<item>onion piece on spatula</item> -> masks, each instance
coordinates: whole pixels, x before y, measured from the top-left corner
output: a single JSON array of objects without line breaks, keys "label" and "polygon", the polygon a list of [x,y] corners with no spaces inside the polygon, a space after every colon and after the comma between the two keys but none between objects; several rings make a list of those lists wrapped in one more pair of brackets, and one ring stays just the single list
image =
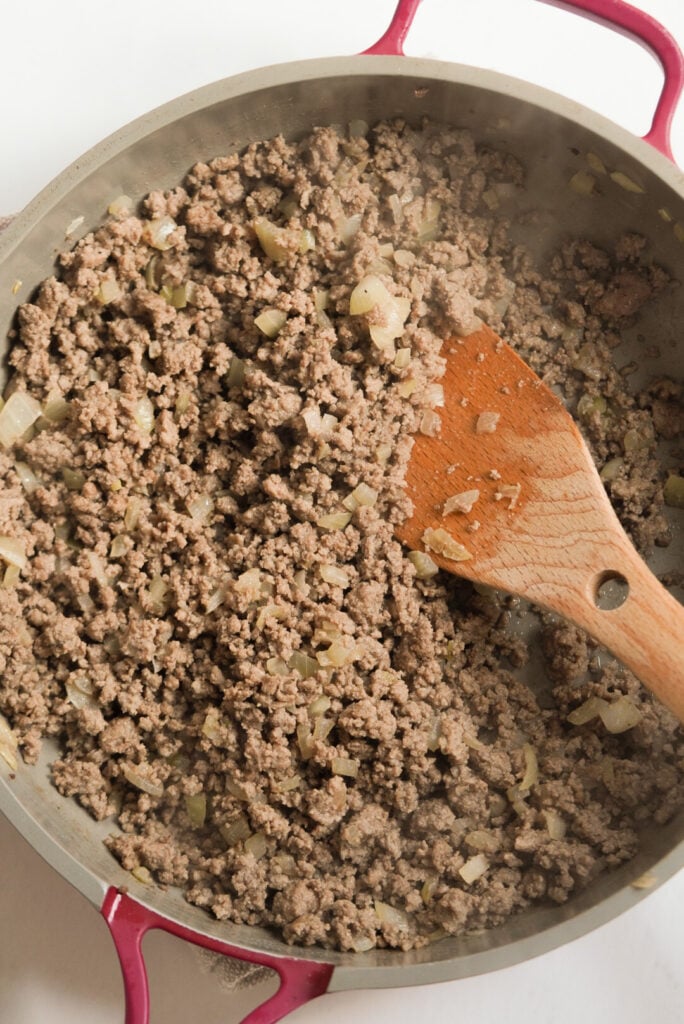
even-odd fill
[{"label": "onion piece on spatula", "polygon": [[[635,550],[616,517],[591,456],[575,423],[561,402],[507,344],[486,326],[472,335],[444,344],[447,366],[444,378],[445,407],[439,411],[443,426],[437,436],[416,435],[405,485],[415,508],[412,517],[396,529],[398,537],[414,550],[427,551],[439,566],[460,576],[520,595],[577,623],[618,657],[684,723],[684,608],[658,581]],[[625,580],[629,591],[621,606],[606,611],[598,606],[599,589],[610,579]]]}]

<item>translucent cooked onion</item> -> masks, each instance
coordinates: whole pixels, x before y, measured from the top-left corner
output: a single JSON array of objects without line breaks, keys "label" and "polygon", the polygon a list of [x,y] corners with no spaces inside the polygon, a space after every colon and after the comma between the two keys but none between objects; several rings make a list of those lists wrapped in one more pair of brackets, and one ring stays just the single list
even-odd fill
[{"label": "translucent cooked onion", "polygon": [[644,194],[645,190],[642,186],[627,175],[620,171],[615,171],[610,174],[611,180],[626,191],[637,194]]},{"label": "translucent cooked onion", "polygon": [[186,795],[184,799],[185,807],[188,817],[193,828],[201,828],[205,824],[207,809],[207,797],[203,792],[198,794]]},{"label": "translucent cooked onion", "polygon": [[98,706],[94,695],[92,686],[85,680],[81,677],[75,677],[72,679],[68,679],[65,683],[65,687],[67,699],[72,705],[78,709],[94,708]]},{"label": "translucent cooked onion", "polygon": [[124,526],[127,531],[134,531],[138,525],[142,506],[142,500],[138,497],[134,495],[129,498],[124,515]]},{"label": "translucent cooked onion", "polygon": [[0,442],[4,447],[8,448],[25,433],[39,418],[42,414],[41,406],[37,401],[25,392],[17,391],[8,398],[0,412]]},{"label": "translucent cooked onion", "polygon": [[418,384],[417,380],[414,378],[407,378],[406,380],[400,381],[397,387],[397,391],[400,397],[404,398],[408,398],[416,391]]},{"label": "translucent cooked onion", "polygon": [[406,913],[393,907],[386,903],[375,900],[374,905],[375,912],[378,918],[382,923],[400,931],[408,931],[410,928],[410,918]]},{"label": "translucent cooked onion", "polygon": [[343,588],[349,587],[349,576],[343,569],[335,565],[328,564],[324,564],[319,567],[320,574],[322,579],[329,584]]},{"label": "translucent cooked onion", "polygon": [[486,853],[493,853],[497,851],[499,847],[499,841],[496,835],[490,831],[486,830],[475,830],[465,835],[464,840],[466,844],[472,849]]},{"label": "translucent cooked onion", "polygon": [[427,737],[427,749],[432,752],[436,752],[440,746],[440,740],[442,733],[442,723],[440,714],[435,714],[431,722]]},{"label": "translucent cooked onion", "polygon": [[359,762],[355,759],[340,757],[334,757],[331,761],[331,772],[335,775],[352,778],[357,778],[359,769]]},{"label": "translucent cooked onion", "polygon": [[284,677],[289,675],[290,670],[286,662],[282,658],[276,657],[272,657],[266,660],[266,670],[271,675],[275,675]]},{"label": "translucent cooked onion", "polygon": [[300,674],[305,679],[309,678],[314,675],[321,669],[317,659],[313,658],[301,651],[295,651],[291,656],[288,662],[289,667]]},{"label": "translucent cooked onion", "polygon": [[351,663],[359,657],[361,653],[359,648],[355,645],[350,643],[336,640],[325,650],[319,651],[316,656],[318,663],[321,667],[342,667]]},{"label": "translucent cooked onion", "polygon": [[245,373],[246,365],[244,361],[236,356],[232,356],[230,366],[227,377],[227,383],[229,387],[242,387],[245,380]]},{"label": "translucent cooked onion", "polygon": [[386,465],[392,454],[392,445],[385,443],[383,443],[378,445],[375,451],[375,457],[377,462],[381,465]]},{"label": "translucent cooked onion", "polygon": [[319,717],[331,708],[331,700],[327,695],[321,694],[310,703],[308,709],[309,715],[313,718]]},{"label": "translucent cooked onion", "polygon": [[192,499],[187,506],[190,515],[194,521],[201,524],[206,522],[212,515],[214,508],[214,501],[209,495],[201,495]]},{"label": "translucent cooked onion", "polygon": [[349,122],[348,130],[350,138],[362,138],[367,136],[369,129],[369,125],[365,120],[359,119],[354,119]]},{"label": "translucent cooked onion", "polygon": [[434,437],[438,436],[441,430],[441,417],[430,408],[423,413],[419,426],[419,433],[425,436]]},{"label": "translucent cooked onion", "polygon": [[414,567],[418,579],[428,579],[438,574],[439,568],[428,554],[420,551],[410,551],[407,557]]},{"label": "translucent cooked onion", "polygon": [[207,712],[201,730],[203,735],[213,743],[218,743],[222,735],[220,715],[218,708],[210,707]]},{"label": "translucent cooked onion", "polygon": [[471,553],[462,545],[458,542],[446,531],[440,528],[427,528],[424,532],[421,538],[427,550],[431,550],[447,559],[455,561],[465,561],[472,557]]},{"label": "translucent cooked onion", "polygon": [[20,577],[20,569],[15,565],[7,565],[4,572],[0,586],[3,589],[10,589],[16,586]]},{"label": "translucent cooked onion", "polygon": [[316,241],[314,233],[308,229],[303,229],[300,234],[299,251],[301,255],[316,248]]},{"label": "translucent cooked onion", "polygon": [[443,515],[447,515],[454,512],[468,514],[480,497],[480,491],[477,489],[473,489],[450,496],[446,501],[443,507]]},{"label": "translucent cooked onion", "polygon": [[14,566],[20,570],[24,568],[27,562],[24,544],[15,538],[4,536],[0,536],[0,559],[9,565]]},{"label": "translucent cooked onion", "polygon": [[567,832],[567,825],[559,813],[553,809],[543,809],[541,812],[545,820],[547,830],[551,839],[556,840],[560,840],[564,838]]},{"label": "translucent cooked onion", "polygon": [[367,274],[351,292],[349,310],[351,315],[365,315],[378,306],[384,307],[391,301],[392,297],[381,280],[376,276]]},{"label": "translucent cooked onion", "polygon": [[49,399],[44,406],[42,412],[43,416],[51,422],[56,423],[62,422],[68,417],[70,409],[70,403],[60,396]]},{"label": "translucent cooked onion", "polygon": [[338,225],[338,231],[340,239],[344,245],[348,245],[349,243],[359,231],[362,224],[363,214],[359,213],[342,219]]},{"label": "translucent cooked onion", "polygon": [[16,462],[14,468],[24,489],[28,493],[32,493],[38,488],[42,486],[42,483],[28,464],[21,462]]},{"label": "translucent cooked onion", "polygon": [[152,579],[148,588],[149,603],[154,613],[161,616],[165,614],[169,607],[170,601],[170,593],[168,585],[164,580],[161,575],[155,574]]},{"label": "translucent cooked onion", "polygon": [[350,512],[336,512],[321,516],[316,522],[319,527],[330,531],[343,529],[348,525],[351,520],[352,516]]},{"label": "translucent cooked onion", "polygon": [[570,724],[578,726],[585,724],[597,717],[603,708],[607,707],[607,702],[602,698],[592,696],[567,716],[567,720]]},{"label": "translucent cooked onion", "polygon": [[317,716],[313,721],[313,731],[312,735],[314,741],[325,742],[335,725],[335,722],[331,719],[324,716]]},{"label": "translucent cooked onion", "polygon": [[259,612],[255,624],[256,631],[261,631],[268,620],[280,620],[284,619],[286,614],[285,609],[281,606],[273,604],[266,604]]},{"label": "translucent cooked onion", "polygon": [[432,902],[439,883],[439,879],[438,876],[431,876],[425,880],[421,888],[421,897],[425,905],[429,906]]},{"label": "translucent cooked onion", "polygon": [[228,823],[221,825],[219,830],[228,847],[232,847],[249,838],[251,834],[251,829],[247,819],[244,815],[240,815]]},{"label": "translucent cooked onion", "polygon": [[592,174],[584,170],[579,170],[570,178],[569,187],[576,193],[583,196],[588,196],[593,193],[596,184],[596,180]]},{"label": "translucent cooked onion", "polygon": [[130,216],[134,206],[133,200],[128,195],[122,194],[111,201],[107,209],[108,213],[113,216]]},{"label": "translucent cooked onion", "polygon": [[295,774],[284,779],[275,784],[274,788],[281,793],[291,792],[299,787],[302,781],[301,776]]},{"label": "translucent cooked onion", "polygon": [[311,725],[308,721],[298,724],[296,731],[298,745],[302,759],[307,760],[311,757],[314,751],[314,743]]},{"label": "translucent cooked onion", "polygon": [[279,309],[268,307],[255,319],[254,323],[265,336],[272,339],[276,337],[284,325],[287,319],[287,314]]},{"label": "translucent cooked onion", "polygon": [[161,251],[165,251],[171,248],[172,244],[169,240],[169,236],[176,230],[178,226],[174,220],[168,216],[162,216],[151,220],[145,223],[143,230],[143,239],[151,246]]},{"label": "translucent cooked onion", "polygon": [[530,743],[526,743],[523,747],[523,752],[525,763],[525,773],[519,785],[520,792],[528,791],[538,782],[538,761],[536,752]]},{"label": "translucent cooked onion", "polygon": [[642,715],[640,711],[628,697],[620,696],[619,698],[599,710],[599,715],[607,731],[613,734],[619,734],[635,727],[641,721]]},{"label": "translucent cooked onion", "polygon": [[370,507],[375,505],[378,497],[378,491],[361,481],[354,489],[351,494],[359,506],[366,506]]},{"label": "translucent cooked onion", "polygon": [[228,792],[237,799],[242,801],[249,802],[250,798],[248,791],[239,781],[233,778],[226,778],[225,783]]},{"label": "translucent cooked onion", "polygon": [[136,401],[133,413],[133,417],[139,429],[145,433],[151,433],[154,427],[155,419],[154,410],[154,406],[149,397],[143,396]]},{"label": "translucent cooked onion", "polygon": [[152,779],[152,769],[150,765],[146,764],[133,765],[125,761],[121,765],[121,771],[125,779],[136,788],[149,795],[158,798],[162,796],[164,792],[164,788],[162,784]]},{"label": "translucent cooked onion", "polygon": [[671,473],[666,481],[663,492],[665,504],[670,507],[679,508],[684,508],[684,477]]},{"label": "translucent cooked onion", "polygon": [[399,225],[403,221],[404,215],[404,209],[399,197],[396,193],[389,196],[388,201],[393,221],[395,225]]},{"label": "translucent cooked onion", "polygon": [[245,571],[238,576],[235,582],[235,589],[252,601],[257,600],[261,597],[261,571],[257,568],[253,568]]},{"label": "translucent cooked onion", "polygon": [[266,836],[263,832],[259,831],[250,836],[244,841],[244,848],[245,852],[250,854],[257,860],[261,859],[267,851],[267,843]]},{"label": "translucent cooked onion", "polygon": [[139,883],[148,885],[153,883],[153,877],[148,868],[143,865],[139,865],[131,870],[131,874]]},{"label": "translucent cooked onion", "polygon": [[102,280],[99,288],[95,296],[97,301],[102,305],[106,305],[121,298],[122,294],[121,286],[117,280],[108,276]]},{"label": "translucent cooked onion", "polygon": [[498,422],[500,418],[500,413],[489,411],[485,411],[479,415],[476,422],[475,431],[478,434],[492,433],[496,430]]},{"label": "translucent cooked onion", "polygon": [[121,535],[114,538],[110,547],[109,557],[113,559],[118,558],[126,554],[128,550],[128,543],[125,537]]},{"label": "translucent cooked onion", "polygon": [[425,404],[432,408],[440,408],[444,407],[445,403],[444,389],[442,384],[438,382],[431,382],[426,388],[424,394]]},{"label": "translucent cooked onion", "polygon": [[18,749],[18,741],[16,736],[5,717],[0,714],[0,756],[13,772],[17,770],[18,762],[16,754]]},{"label": "translucent cooked onion", "polygon": [[261,247],[265,254],[275,261],[280,262],[286,260],[290,252],[289,239],[289,234],[287,230],[277,226],[266,218],[261,217],[256,220],[253,226]]},{"label": "translucent cooked onion", "polygon": [[82,473],[65,467],[62,471],[62,477],[68,490],[73,491],[80,491],[86,482],[86,476]]},{"label": "translucent cooked onion", "polygon": [[397,369],[406,369],[411,363],[411,347],[406,347],[404,348],[399,348],[395,356],[394,364]]},{"label": "translucent cooked onion", "polygon": [[393,296],[387,304],[382,307],[382,316],[380,322],[371,324],[369,330],[372,341],[380,349],[389,350],[393,349],[395,339],[404,335],[405,323],[411,311],[411,299]]},{"label": "translucent cooked onion", "polygon": [[482,852],[468,859],[459,870],[459,875],[467,885],[472,884],[485,874],[489,867],[489,862],[486,856]]},{"label": "translucent cooked onion", "polygon": [[298,593],[303,597],[307,597],[309,595],[311,588],[306,579],[306,574],[304,570],[298,570],[294,575],[293,580],[293,584]]},{"label": "translucent cooked onion", "polygon": [[612,482],[617,479],[624,464],[624,459],[621,457],[617,457],[607,461],[601,470],[599,475],[602,481],[607,483]]}]

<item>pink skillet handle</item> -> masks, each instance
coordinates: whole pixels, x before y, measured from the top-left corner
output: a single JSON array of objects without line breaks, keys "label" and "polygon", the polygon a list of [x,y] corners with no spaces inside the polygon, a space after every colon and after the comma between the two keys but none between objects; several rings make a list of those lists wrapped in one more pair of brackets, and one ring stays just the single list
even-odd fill
[{"label": "pink skillet handle", "polygon": [[[674,162],[671,146],[670,135],[673,117],[684,86],[684,57],[675,39],[662,25],[648,14],[621,0],[541,0],[549,5],[576,12],[636,40],[648,49],[658,60],[664,72],[664,84],[656,108],[651,127],[644,139]],[[382,37],[372,46],[365,50],[363,54],[403,55],[403,45],[421,0],[399,0],[389,27]]]},{"label": "pink skillet handle", "polygon": [[147,975],[141,945],[147,931],[157,928],[215,952],[270,968],[279,974],[282,983],[276,993],[244,1018],[241,1024],[274,1024],[293,1010],[327,991],[333,971],[332,965],[269,955],[242,949],[210,938],[179,925],[148,909],[126,894],[110,886],[102,905],[101,912],[110,929],[120,961],[125,991],[125,1024],[149,1024],[150,1001]]}]

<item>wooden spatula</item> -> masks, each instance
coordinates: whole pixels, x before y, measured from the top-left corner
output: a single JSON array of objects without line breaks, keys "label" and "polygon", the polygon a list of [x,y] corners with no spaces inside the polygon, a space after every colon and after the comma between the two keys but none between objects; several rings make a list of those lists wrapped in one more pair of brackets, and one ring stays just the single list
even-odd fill
[{"label": "wooden spatula", "polygon": [[[487,327],[444,346],[448,366],[443,381],[446,406],[440,410],[442,425],[438,437],[416,436],[407,477],[407,488],[414,505],[414,516],[397,529],[397,536],[414,550],[426,550],[426,537],[433,560],[448,571],[522,596],[577,623],[617,656],[684,723],[684,608],[663,588],[634,549],[614,513],[591,456],[575,424],[560,401],[506,343]],[[629,593],[620,607],[605,611],[597,606],[598,590],[607,579],[625,579]],[[446,537],[434,530],[446,531],[456,543],[451,553],[462,561],[439,554]],[[470,511],[443,512],[448,499],[466,494],[447,504],[467,509],[476,490],[480,492]]]}]

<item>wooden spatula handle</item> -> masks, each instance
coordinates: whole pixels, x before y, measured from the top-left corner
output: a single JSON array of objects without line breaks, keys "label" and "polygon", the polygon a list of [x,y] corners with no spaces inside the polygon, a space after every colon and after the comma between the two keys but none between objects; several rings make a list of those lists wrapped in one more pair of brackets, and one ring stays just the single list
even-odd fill
[{"label": "wooden spatula handle", "polygon": [[[564,611],[616,655],[680,720],[684,723],[684,608],[661,584],[624,535],[615,546],[597,552],[596,571],[588,573],[585,591],[568,600]],[[595,596],[602,577],[615,571],[625,578],[629,586],[628,596],[620,607],[604,611],[596,605]]]}]

